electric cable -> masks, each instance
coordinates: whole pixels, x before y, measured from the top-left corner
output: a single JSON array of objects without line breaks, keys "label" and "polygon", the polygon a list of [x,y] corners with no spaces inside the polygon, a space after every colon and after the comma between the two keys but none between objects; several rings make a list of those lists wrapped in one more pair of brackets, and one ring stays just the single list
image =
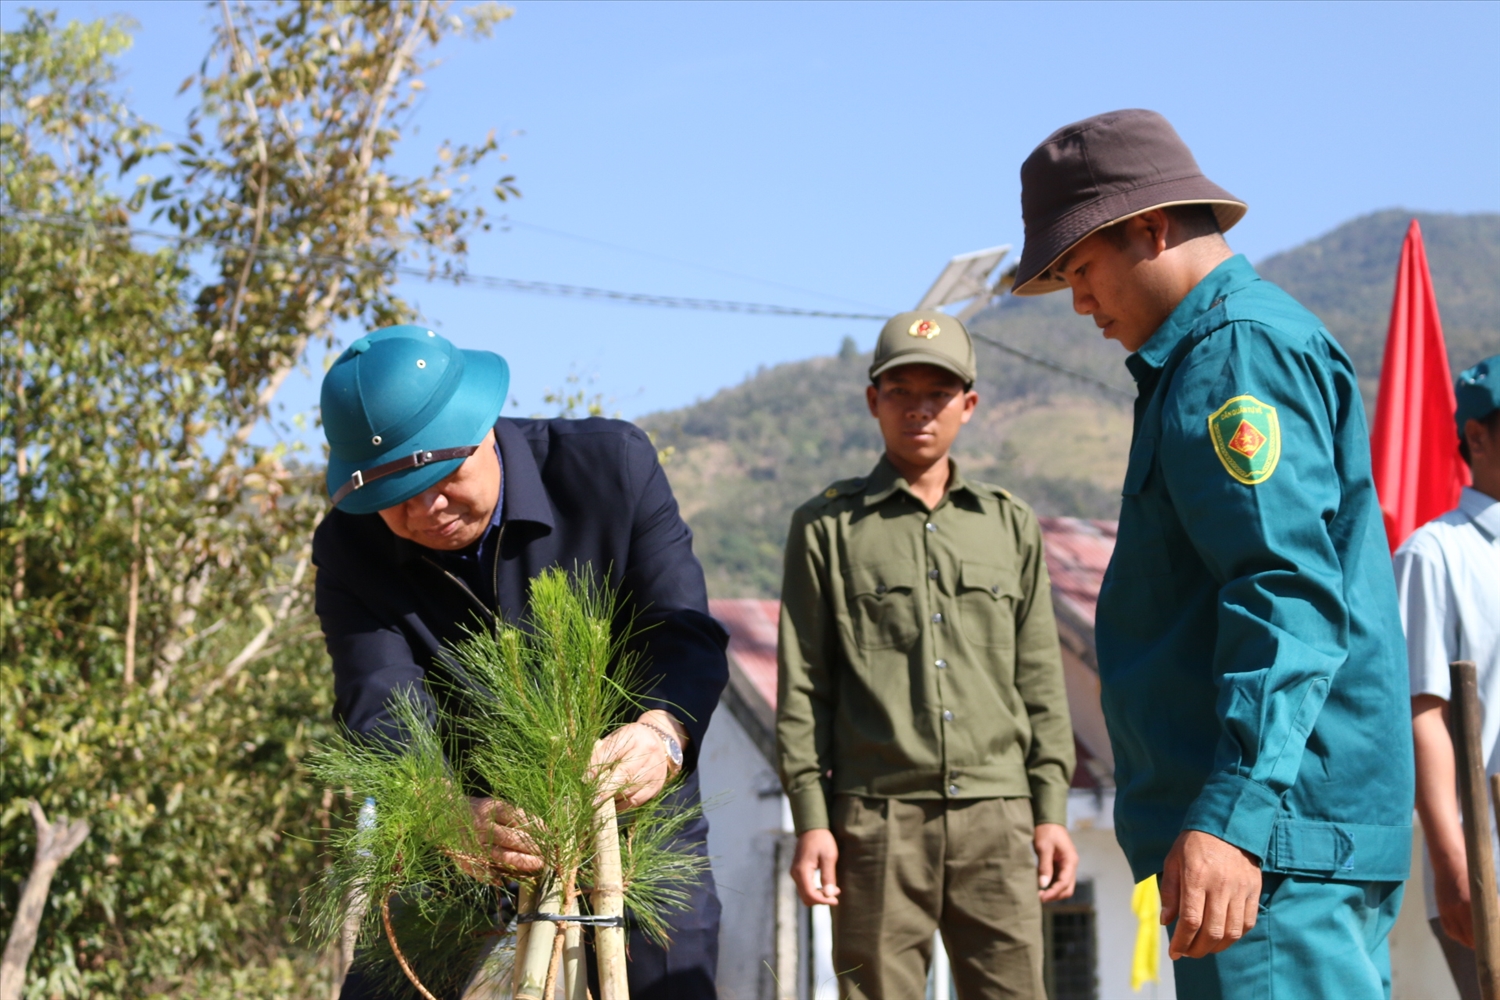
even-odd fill
[{"label": "electric cable", "polygon": [[[107,231],[185,245],[204,245],[251,252],[257,255],[288,261],[387,272],[420,278],[429,282],[446,281],[489,289],[654,307],[758,315],[885,322],[889,313],[860,313],[810,309],[771,304],[630,292],[561,283],[473,274],[465,271],[446,272],[387,262],[313,253],[222,238],[167,233],[116,223],[101,223],[83,216],[46,214],[8,208],[0,217],[0,225],[8,226],[15,220],[80,231]],[[1122,399],[1133,399],[1135,394],[1098,378],[1015,348],[989,336],[971,332],[972,338],[1025,361],[1094,386]]]}]

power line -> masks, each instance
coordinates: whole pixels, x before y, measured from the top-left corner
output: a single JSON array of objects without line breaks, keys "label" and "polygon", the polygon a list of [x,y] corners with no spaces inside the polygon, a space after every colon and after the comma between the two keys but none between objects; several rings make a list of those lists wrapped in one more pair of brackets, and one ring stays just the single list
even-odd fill
[{"label": "power line", "polygon": [[[489,289],[654,307],[758,315],[885,322],[890,314],[839,312],[759,303],[630,292],[543,281],[535,281],[461,272],[446,274],[417,267],[331,255],[307,253],[280,247],[257,245],[229,239],[166,233],[120,224],[101,223],[78,215],[53,215],[10,209],[0,216],[0,224],[8,225],[14,220],[80,231],[108,231],[186,245],[205,245],[248,251],[262,256],[295,262],[397,273],[433,282],[445,280]],[[1035,365],[1087,383],[1120,398],[1133,399],[1132,393],[1095,377],[1020,350],[988,336],[974,333],[970,335],[976,340]]]},{"label": "power line", "polygon": [[763,285],[863,307],[877,309],[882,307],[870,303],[838,296],[700,263],[683,260],[670,256],[564,231],[528,222],[508,218],[503,221],[504,226],[529,230],[560,238],[609,249],[621,253],[747,281]]},{"label": "power line", "polygon": [[976,340],[1033,364],[1093,385],[1117,397],[1128,400],[1134,400],[1135,394],[1105,381],[1036,356],[1020,350],[988,336],[971,332],[971,337]]},{"label": "power line", "polygon": [[889,314],[842,312],[738,301],[650,294],[542,281],[536,281],[459,272],[443,273],[417,267],[331,255],[304,253],[294,249],[252,244],[227,239],[166,233],[118,224],[101,224],[81,217],[49,215],[20,211],[6,212],[6,220],[17,218],[38,224],[77,230],[104,230],[187,245],[206,245],[249,251],[260,256],[290,261],[396,273],[435,282],[448,281],[494,289],[590,300],[610,301],[655,307],[746,314],[829,319],[885,321]]}]

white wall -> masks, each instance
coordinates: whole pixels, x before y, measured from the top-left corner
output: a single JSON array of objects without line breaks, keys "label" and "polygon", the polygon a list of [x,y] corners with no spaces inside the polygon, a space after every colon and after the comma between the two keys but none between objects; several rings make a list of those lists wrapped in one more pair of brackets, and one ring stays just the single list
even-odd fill
[{"label": "white wall", "polygon": [[775,996],[771,970],[775,967],[774,939],[775,929],[775,846],[782,827],[782,796],[776,775],[729,711],[723,708],[715,714],[699,755],[699,776],[710,826],[708,846],[723,912],[721,921],[718,984],[721,1000],[755,1000]]}]

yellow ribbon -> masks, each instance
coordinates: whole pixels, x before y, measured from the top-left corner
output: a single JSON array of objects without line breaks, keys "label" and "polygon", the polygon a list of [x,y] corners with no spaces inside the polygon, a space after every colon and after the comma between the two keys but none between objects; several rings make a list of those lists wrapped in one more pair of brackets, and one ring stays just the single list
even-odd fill
[{"label": "yellow ribbon", "polygon": [[1161,901],[1156,877],[1151,877],[1134,886],[1131,902],[1131,909],[1138,921],[1138,926],[1131,971],[1131,991],[1139,991],[1146,982],[1159,982],[1160,939],[1161,929],[1160,921]]}]

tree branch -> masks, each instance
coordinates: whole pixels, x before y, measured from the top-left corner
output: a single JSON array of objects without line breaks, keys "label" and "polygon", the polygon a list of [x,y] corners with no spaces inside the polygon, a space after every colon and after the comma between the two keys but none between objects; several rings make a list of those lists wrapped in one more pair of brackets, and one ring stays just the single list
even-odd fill
[{"label": "tree branch", "polygon": [[70,821],[62,816],[54,823],[50,823],[39,803],[32,799],[28,804],[37,832],[37,846],[31,872],[22,889],[10,935],[0,961],[0,1000],[20,1000],[25,980],[26,968],[35,945],[42,915],[56,870],[87,838],[91,828],[86,820]]}]

